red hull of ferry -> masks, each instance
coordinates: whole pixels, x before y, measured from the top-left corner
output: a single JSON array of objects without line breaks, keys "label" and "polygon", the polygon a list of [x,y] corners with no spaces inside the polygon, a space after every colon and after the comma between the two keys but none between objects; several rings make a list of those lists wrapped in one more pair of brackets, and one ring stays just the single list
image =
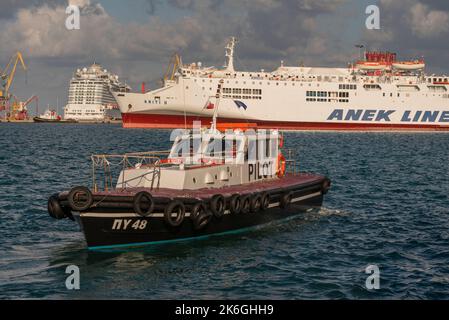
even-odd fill
[{"label": "red hull of ferry", "polygon": [[[257,124],[257,128],[262,129],[300,130],[347,131],[449,131],[449,125],[425,124],[401,124],[379,123],[352,123],[348,122],[344,123],[330,122],[290,122],[266,121],[220,118],[217,123],[233,123],[240,124],[248,122]],[[205,126],[209,126],[212,118],[208,117],[166,115],[148,114],[136,114],[122,113],[123,128],[142,128],[165,129],[171,129],[187,127],[192,127],[193,121],[200,121]]]}]

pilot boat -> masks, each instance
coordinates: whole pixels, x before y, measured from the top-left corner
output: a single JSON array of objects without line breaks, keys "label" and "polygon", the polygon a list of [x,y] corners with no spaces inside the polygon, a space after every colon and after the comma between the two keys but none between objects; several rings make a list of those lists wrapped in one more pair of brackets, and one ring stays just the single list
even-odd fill
[{"label": "pilot boat", "polygon": [[64,119],[59,115],[58,115],[56,111],[49,108],[44,112],[45,113],[33,118],[34,122],[41,123],[75,123],[78,121],[71,119]]},{"label": "pilot boat", "polygon": [[[330,188],[330,181],[326,176],[300,172],[297,160],[286,158],[282,133],[277,130],[260,130],[249,124],[217,126],[218,105],[221,94],[221,84],[218,85],[216,107],[210,127],[203,127],[198,123],[191,129],[178,129],[171,134],[174,142],[170,150],[119,155],[92,155],[92,187],[80,186],[52,195],[47,202],[50,216],[56,219],[68,218],[79,223],[84,234],[89,249],[103,249],[139,246],[197,239],[246,231],[279,221],[291,219],[306,211],[321,207],[324,196]],[[121,169],[114,175],[113,169],[116,165]]]}]

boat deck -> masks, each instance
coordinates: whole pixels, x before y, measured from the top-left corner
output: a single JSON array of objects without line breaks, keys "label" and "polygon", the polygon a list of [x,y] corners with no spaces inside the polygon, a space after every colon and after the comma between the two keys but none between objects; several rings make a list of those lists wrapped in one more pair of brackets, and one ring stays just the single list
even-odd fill
[{"label": "boat deck", "polygon": [[324,176],[306,173],[298,173],[296,174],[286,174],[283,178],[250,183],[220,188],[205,188],[194,190],[184,190],[157,188],[151,190],[148,188],[139,188],[115,189],[110,191],[94,192],[93,196],[126,196],[131,197],[141,191],[149,191],[154,197],[167,198],[188,198],[207,199],[218,193],[226,197],[230,196],[237,193],[262,192],[267,190],[286,189],[300,185],[306,186],[321,183],[326,179]]}]

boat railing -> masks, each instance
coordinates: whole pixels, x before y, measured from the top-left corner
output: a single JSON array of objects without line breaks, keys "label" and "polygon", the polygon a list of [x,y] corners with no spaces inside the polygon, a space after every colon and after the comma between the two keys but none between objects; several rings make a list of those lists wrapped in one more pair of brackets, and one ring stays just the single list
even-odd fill
[{"label": "boat railing", "polygon": [[286,169],[286,173],[290,173],[294,175],[299,174],[300,172],[300,164],[297,155],[298,151],[295,149],[283,149],[283,153],[285,157]]},{"label": "boat railing", "polygon": [[[91,156],[92,164],[92,188],[94,192],[98,192],[101,188],[104,191],[114,190],[114,175],[116,175],[114,168],[119,168],[122,173],[120,181],[117,181],[117,185],[121,185],[121,189],[126,189],[130,183],[138,179],[144,179],[150,182],[151,186],[151,189],[159,187],[161,167],[168,164],[162,160],[169,155],[169,151],[156,151],[154,152],[128,153],[120,155],[116,154],[100,154]],[[147,169],[141,175],[126,179],[125,174],[126,170],[133,169],[142,169]]]}]

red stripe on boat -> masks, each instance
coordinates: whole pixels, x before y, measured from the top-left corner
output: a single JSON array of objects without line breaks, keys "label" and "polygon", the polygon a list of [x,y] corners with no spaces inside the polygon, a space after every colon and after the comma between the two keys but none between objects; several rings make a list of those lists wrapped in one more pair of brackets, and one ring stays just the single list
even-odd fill
[{"label": "red stripe on boat", "polygon": [[[425,124],[403,124],[381,123],[351,123],[347,122],[343,123],[339,122],[290,122],[268,121],[220,118],[217,123],[225,123],[228,127],[230,123],[234,123],[239,126],[246,122],[256,126],[260,129],[304,130],[352,131],[449,131],[449,125]],[[182,128],[186,125],[190,129],[194,121],[201,121],[203,126],[210,126],[211,118],[207,117],[168,115],[144,114],[136,114],[127,113],[122,114],[123,128],[147,128],[170,129]]]}]

